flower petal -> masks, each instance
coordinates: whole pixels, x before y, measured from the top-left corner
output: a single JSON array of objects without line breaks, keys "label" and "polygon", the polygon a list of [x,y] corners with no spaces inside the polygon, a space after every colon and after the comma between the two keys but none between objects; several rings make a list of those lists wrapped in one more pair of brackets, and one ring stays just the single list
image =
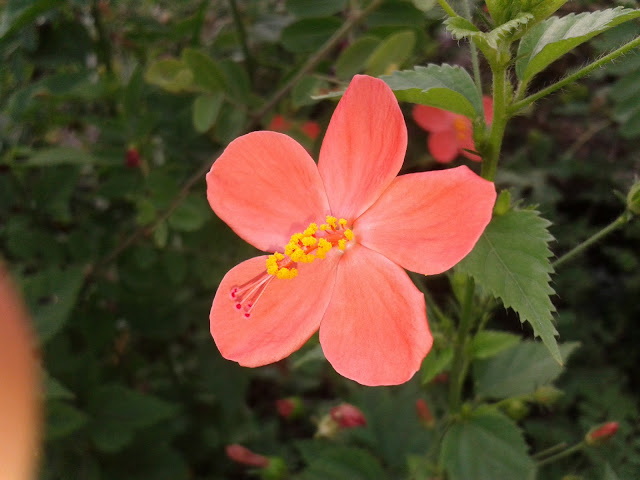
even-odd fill
[{"label": "flower petal", "polygon": [[374,203],[384,189],[388,186],[399,171],[403,163],[407,144],[407,132],[403,116],[393,92],[383,81],[368,76],[356,75],[339,103],[333,115],[322,144],[318,168],[322,177],[333,214],[337,216],[352,220]]},{"label": "flower petal", "polygon": [[329,206],[319,173],[314,162],[304,148],[293,139],[280,133],[262,131],[249,133],[234,140],[214,163],[207,177],[207,197],[212,208],[219,217],[247,242],[264,251],[272,252],[282,248],[289,240],[292,234],[303,230],[312,222],[322,221],[329,212]]},{"label": "flower petal", "polygon": [[480,162],[482,161],[482,158],[478,155],[472,153],[469,151],[476,151],[475,144],[472,137],[472,130],[470,130],[469,135],[458,139],[460,151],[460,154],[469,159],[473,161]]},{"label": "flower petal", "polygon": [[487,96],[483,96],[483,103],[485,119],[485,122],[489,125],[492,123],[493,119],[493,101],[491,97]]},{"label": "flower petal", "polygon": [[393,385],[407,382],[420,367],[423,359],[430,349],[433,341],[427,323],[424,298],[402,269],[383,256],[357,244],[345,251],[338,268],[333,296],[320,326],[320,340],[325,356],[339,374],[365,385]]},{"label": "flower petal", "polygon": [[465,166],[452,169],[411,174],[398,177],[375,204],[356,221],[353,227],[356,240],[363,245],[380,253],[405,268],[425,275],[442,273],[457,263],[471,251],[491,218],[496,196],[494,184],[481,178]]},{"label": "flower petal", "polygon": [[453,120],[455,118],[455,114],[451,112],[437,108],[423,105],[415,105],[412,111],[412,115],[414,120],[420,127],[428,132],[438,132],[451,129]]},{"label": "flower petal", "polygon": [[235,307],[235,303],[231,296],[231,288],[243,285],[262,274],[266,274],[266,256],[255,257],[236,266],[225,275],[219,287],[213,302],[210,314],[210,330],[215,342],[223,357],[249,367],[261,366],[278,361],[300,348],[313,333],[317,330],[330,299],[334,284],[338,255],[330,252],[324,260],[317,260],[310,264],[298,264],[299,275],[292,279],[282,280],[272,276],[263,293],[251,311],[250,318],[246,318]]},{"label": "flower petal", "polygon": [[430,134],[428,141],[428,148],[431,154],[438,163],[449,163],[457,157],[460,150],[459,148],[457,132],[452,129],[442,131]]}]

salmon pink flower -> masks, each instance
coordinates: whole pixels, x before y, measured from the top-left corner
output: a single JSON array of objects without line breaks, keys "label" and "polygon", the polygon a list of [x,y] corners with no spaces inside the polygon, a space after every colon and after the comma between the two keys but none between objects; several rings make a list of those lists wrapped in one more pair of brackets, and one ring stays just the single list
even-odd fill
[{"label": "salmon pink flower", "polygon": [[[441,163],[448,163],[452,161],[460,154],[474,161],[479,161],[483,160],[477,155],[466,150],[476,151],[473,139],[473,130],[471,120],[465,116],[430,106],[416,105],[413,109],[412,115],[417,124],[423,129],[430,133],[428,140],[428,148],[435,160]],[[493,118],[493,103],[491,98],[484,96],[483,103],[486,123],[491,125]]]},{"label": "salmon pink flower", "polygon": [[300,348],[317,330],[325,356],[339,374],[365,385],[392,385],[410,380],[433,344],[426,317],[424,298],[402,268],[428,275],[446,271],[470,252],[490,220],[496,195],[494,184],[478,177],[466,167],[398,176],[407,147],[407,132],[402,113],[390,88],[383,81],[366,76],[355,76],[338,105],[323,140],[318,166],[303,147],[286,135],[273,132],[253,132],[235,139],[215,162],[207,176],[207,197],[214,212],[245,240],[259,249],[275,254],[259,256],[240,263],[225,275],[216,293],[210,313],[210,331],[223,357],[252,368],[278,361]]},{"label": "salmon pink flower", "polygon": [[255,453],[243,446],[238,444],[233,444],[226,446],[225,451],[228,457],[232,460],[240,464],[262,468],[264,468],[268,466],[270,462],[269,458]]}]

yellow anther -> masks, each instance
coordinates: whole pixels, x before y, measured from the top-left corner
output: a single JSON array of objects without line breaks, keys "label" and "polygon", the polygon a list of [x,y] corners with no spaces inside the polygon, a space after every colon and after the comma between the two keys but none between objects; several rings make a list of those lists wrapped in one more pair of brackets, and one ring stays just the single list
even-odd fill
[{"label": "yellow anther", "polygon": [[338,242],[338,248],[341,250],[345,250],[346,246],[346,240],[344,239],[340,239]]},{"label": "yellow anther", "polygon": [[313,223],[311,223],[304,232],[304,236],[308,236],[313,235],[317,232],[318,228],[317,224]]},{"label": "yellow anther", "polygon": [[342,218],[341,218],[338,222],[340,226],[344,227],[348,224],[347,223],[346,219]]},{"label": "yellow anther", "polygon": [[347,229],[344,231],[344,235],[346,239],[350,241],[353,240],[354,236],[353,232],[349,229]]},{"label": "yellow anther", "polygon": [[312,246],[316,244],[317,243],[317,239],[315,237],[307,236],[309,237],[305,237],[301,240],[304,246]]},{"label": "yellow anther", "polygon": [[276,258],[275,259],[279,261],[284,259],[284,255],[281,253],[277,252],[272,255]]},{"label": "yellow anther", "polygon": [[335,229],[337,226],[337,218],[332,216],[327,216],[326,219],[327,224],[328,224],[333,228]]},{"label": "yellow anther", "polygon": [[298,273],[297,269],[293,268],[291,269],[284,267],[280,269],[279,269],[277,273],[277,278],[282,279],[290,279],[296,277]]}]

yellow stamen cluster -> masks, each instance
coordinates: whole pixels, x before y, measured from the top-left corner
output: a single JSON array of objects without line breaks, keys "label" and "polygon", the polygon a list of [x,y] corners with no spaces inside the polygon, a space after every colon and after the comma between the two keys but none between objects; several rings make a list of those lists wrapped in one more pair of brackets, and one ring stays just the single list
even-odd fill
[{"label": "yellow stamen cluster", "polygon": [[325,238],[317,238],[316,234],[319,230],[330,234],[341,233],[345,237],[338,240],[337,245],[340,250],[345,250],[347,241],[353,240],[354,236],[353,232],[349,229],[345,229],[347,223],[346,219],[327,216],[326,223],[319,226],[314,223],[310,224],[302,233],[293,234],[290,239],[284,250],[284,254],[277,252],[267,258],[266,265],[267,273],[281,279],[288,279],[296,277],[298,273],[297,269],[280,266],[279,263],[289,257],[291,263],[311,263],[317,258],[324,259],[326,255],[332,248],[334,244]]}]

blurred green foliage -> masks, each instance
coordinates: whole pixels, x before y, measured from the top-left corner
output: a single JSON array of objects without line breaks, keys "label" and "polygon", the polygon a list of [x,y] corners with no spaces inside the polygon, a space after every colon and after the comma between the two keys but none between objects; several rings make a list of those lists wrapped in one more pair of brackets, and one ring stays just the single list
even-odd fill
[{"label": "blurred green foliage", "polygon": [[[436,434],[421,424],[415,410],[416,399],[427,399],[436,419],[444,414],[448,387],[437,379],[452,363],[447,317],[459,307],[449,300],[457,285],[445,275],[417,281],[430,292],[429,316],[437,343],[414,381],[398,388],[363,388],[338,376],[326,365],[315,339],[286,361],[257,369],[244,369],[220,357],[208,331],[208,312],[218,283],[229,268],[255,253],[214,216],[206,203],[203,175],[228,141],[251,129],[266,128],[277,113],[297,125],[312,119],[324,130],[335,104],[311,98],[343,87],[356,72],[378,75],[431,62],[471,66],[467,50],[445,33],[442,13],[431,0],[389,0],[359,19],[371,1],[250,0],[225,1],[5,0],[0,6],[0,251],[21,286],[34,320],[45,369],[46,436],[41,461],[42,479],[157,480],[248,478],[247,469],[226,459],[224,446],[238,442],[262,454],[284,458],[294,479],[431,478],[446,468],[452,479],[468,479],[469,464],[495,478],[513,478],[532,469],[531,453],[562,443],[578,443],[593,424],[617,419],[622,427],[608,445],[543,468],[537,478],[558,478],[571,473],[586,479],[640,477],[638,329],[633,321],[640,316],[640,224],[635,222],[563,268],[552,278],[561,340],[581,342],[561,376],[542,346],[516,340],[530,331],[502,309],[484,319],[492,329],[475,339],[473,381],[464,387],[474,401],[515,396],[528,405],[525,416],[510,420],[510,409],[472,412],[447,432],[440,452]],[[614,191],[626,192],[640,171],[634,141],[640,131],[637,85],[639,55],[631,54],[579,85],[570,87],[514,121],[508,130],[497,186],[510,189],[514,202],[533,203],[552,224],[553,251],[562,254],[614,219],[625,205]],[[573,67],[639,33],[637,23],[628,22],[594,43],[558,60],[531,82],[543,86]],[[358,406],[367,416],[367,427],[342,432],[337,440],[314,439],[317,421],[343,400]],[[420,130],[408,120],[410,145],[405,167],[406,172],[435,168]],[[278,417],[274,400],[294,395],[303,398],[306,415],[294,421]],[[565,395],[549,406],[534,396],[537,388],[554,381]],[[561,14],[608,6],[610,2],[576,1],[560,7]],[[297,132],[291,133],[315,154],[321,141]],[[472,109],[479,100],[460,97],[461,109]],[[506,454],[511,460],[499,474],[493,468]],[[327,47],[347,21],[352,27]],[[478,297],[484,307],[496,306],[490,298]],[[571,342],[560,349],[566,354],[577,345]]]}]

